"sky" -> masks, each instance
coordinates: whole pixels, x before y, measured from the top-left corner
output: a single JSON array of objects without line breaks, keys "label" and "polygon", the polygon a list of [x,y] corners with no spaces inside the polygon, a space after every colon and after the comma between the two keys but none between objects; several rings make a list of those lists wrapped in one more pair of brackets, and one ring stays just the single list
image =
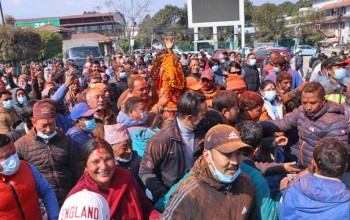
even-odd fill
[{"label": "sky", "polygon": [[[104,5],[105,0],[1,0],[4,15],[10,15],[17,19],[24,18],[52,17],[64,16],[69,15],[77,15],[81,14],[85,11],[95,11],[97,6],[100,6],[102,12],[108,12],[108,9]],[[152,15],[162,8],[167,4],[172,4],[177,6],[182,7],[187,3],[187,0],[151,0],[150,13]],[[253,0],[253,5],[259,5],[263,4],[267,2],[276,3],[280,3],[284,1],[278,0]],[[126,2],[126,5],[132,1],[135,3],[140,2],[144,2],[144,0],[112,0],[115,2]],[[297,0],[292,0],[293,3]]]}]

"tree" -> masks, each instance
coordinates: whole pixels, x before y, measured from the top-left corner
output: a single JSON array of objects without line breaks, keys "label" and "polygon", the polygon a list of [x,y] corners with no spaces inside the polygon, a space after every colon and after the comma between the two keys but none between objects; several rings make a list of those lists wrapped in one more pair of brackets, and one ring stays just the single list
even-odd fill
[{"label": "tree", "polygon": [[[139,26],[140,28],[138,39],[146,46],[151,45],[152,34],[153,34],[155,41],[164,39],[164,36],[173,36],[176,42],[183,42],[192,40],[192,30],[188,29],[187,24],[188,24],[187,11],[187,6],[180,8],[176,6],[171,5],[167,5],[155,13],[154,17],[146,16],[145,18]],[[161,38],[157,39],[158,35]]]},{"label": "tree", "polygon": [[[118,42],[118,44],[122,49],[124,51],[128,51],[130,46],[130,42],[129,39],[124,38],[122,39]],[[135,39],[134,46],[136,48],[137,48],[139,44],[140,43],[136,40]]]},{"label": "tree", "polygon": [[14,27],[15,19],[14,17],[10,15],[6,15],[4,19],[5,19],[5,23],[7,26]]},{"label": "tree", "polygon": [[126,24],[124,26],[125,30],[128,26],[129,32],[128,36],[133,36],[134,32],[134,28],[143,18],[144,20],[145,15],[149,13],[149,8],[151,4],[151,0],[131,0],[130,4],[129,1],[117,0],[116,0],[105,0],[105,5],[109,10],[110,11],[114,13],[118,13],[122,14],[124,19],[125,19]]},{"label": "tree", "polygon": [[284,27],[283,11],[279,10],[279,8],[274,4],[270,3],[266,3],[255,9],[253,16],[253,20],[257,27],[258,31],[256,35],[257,38],[259,38],[264,41],[272,41],[276,39],[283,33]]},{"label": "tree", "polygon": [[254,8],[253,3],[253,2],[249,0],[245,0],[244,3],[245,20],[246,27],[247,26],[251,26],[253,21]]},{"label": "tree", "polygon": [[38,59],[41,60],[55,57],[62,53],[62,37],[59,33],[50,31],[38,31],[39,34],[42,42],[42,47],[39,53],[39,55]]},{"label": "tree", "polygon": [[0,59],[1,61],[18,63],[20,61],[31,60],[35,60],[38,58],[39,52],[41,48],[42,43],[39,34],[30,29],[22,29],[4,28],[0,28]]}]

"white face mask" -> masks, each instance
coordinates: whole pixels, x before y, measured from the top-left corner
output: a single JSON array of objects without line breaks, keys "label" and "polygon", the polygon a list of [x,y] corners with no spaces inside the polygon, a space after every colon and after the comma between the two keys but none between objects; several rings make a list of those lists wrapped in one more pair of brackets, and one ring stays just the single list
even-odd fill
[{"label": "white face mask", "polygon": [[131,161],[132,159],[132,154],[131,152],[129,159],[125,159],[115,156],[114,159],[115,157],[115,162],[116,164],[123,163],[127,163]]},{"label": "white face mask", "polygon": [[56,129],[50,136],[49,134],[49,136],[44,134],[40,132],[37,132],[37,136],[38,136],[45,140],[49,140],[53,138],[57,133]]},{"label": "white face mask", "polygon": [[0,163],[2,165],[3,169],[2,173],[1,171],[0,173],[6,176],[8,176],[12,175],[18,171],[20,165],[20,161],[17,153],[14,154],[5,160],[1,162]]}]

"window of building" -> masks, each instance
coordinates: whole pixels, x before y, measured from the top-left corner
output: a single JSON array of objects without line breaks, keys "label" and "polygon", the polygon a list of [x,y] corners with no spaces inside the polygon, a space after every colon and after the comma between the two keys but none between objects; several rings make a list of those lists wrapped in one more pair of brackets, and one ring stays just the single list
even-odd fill
[{"label": "window of building", "polygon": [[101,30],[106,30],[107,29],[107,25],[102,25],[100,26]]},{"label": "window of building", "polygon": [[332,14],[333,10],[331,9],[326,11],[326,16],[332,16]]},{"label": "window of building", "polygon": [[90,31],[97,31],[98,30],[98,26],[90,26]]},{"label": "window of building", "polygon": [[110,30],[112,29],[112,25],[107,25],[107,29]]}]

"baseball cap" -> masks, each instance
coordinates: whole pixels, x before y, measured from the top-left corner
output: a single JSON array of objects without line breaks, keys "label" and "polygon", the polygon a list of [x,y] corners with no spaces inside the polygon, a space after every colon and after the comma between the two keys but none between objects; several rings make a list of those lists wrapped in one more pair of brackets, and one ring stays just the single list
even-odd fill
[{"label": "baseball cap", "polygon": [[252,147],[242,141],[239,133],[236,129],[231,126],[223,124],[220,124],[213,127],[206,133],[204,143],[204,147],[207,151],[208,150],[214,149],[224,154],[231,153],[239,149],[246,147]]},{"label": "baseball cap", "polygon": [[105,140],[110,144],[117,144],[127,140],[131,139],[130,134],[128,130],[124,124],[119,123],[119,124],[108,125],[104,125]]},{"label": "baseball cap", "polygon": [[193,91],[197,91],[201,89],[202,87],[202,85],[196,81],[198,80],[193,77],[186,77],[186,84],[187,88]]},{"label": "baseball cap", "polygon": [[52,99],[44,99],[36,102],[33,107],[33,119],[37,120],[44,119],[56,118],[56,109],[51,100]]},{"label": "baseball cap", "polygon": [[90,108],[86,103],[82,102],[74,106],[71,110],[71,118],[72,120],[76,120],[82,117],[88,117],[94,114],[97,110],[98,109],[90,109]]},{"label": "baseball cap", "polygon": [[201,76],[201,80],[203,78],[205,78],[209,80],[213,80],[214,78],[214,72],[212,70],[208,69],[207,69],[203,71]]},{"label": "baseball cap", "polygon": [[85,189],[72,195],[66,199],[63,205],[59,214],[59,220],[100,220],[110,220],[110,211],[108,203],[104,197],[94,192],[89,191]]}]

